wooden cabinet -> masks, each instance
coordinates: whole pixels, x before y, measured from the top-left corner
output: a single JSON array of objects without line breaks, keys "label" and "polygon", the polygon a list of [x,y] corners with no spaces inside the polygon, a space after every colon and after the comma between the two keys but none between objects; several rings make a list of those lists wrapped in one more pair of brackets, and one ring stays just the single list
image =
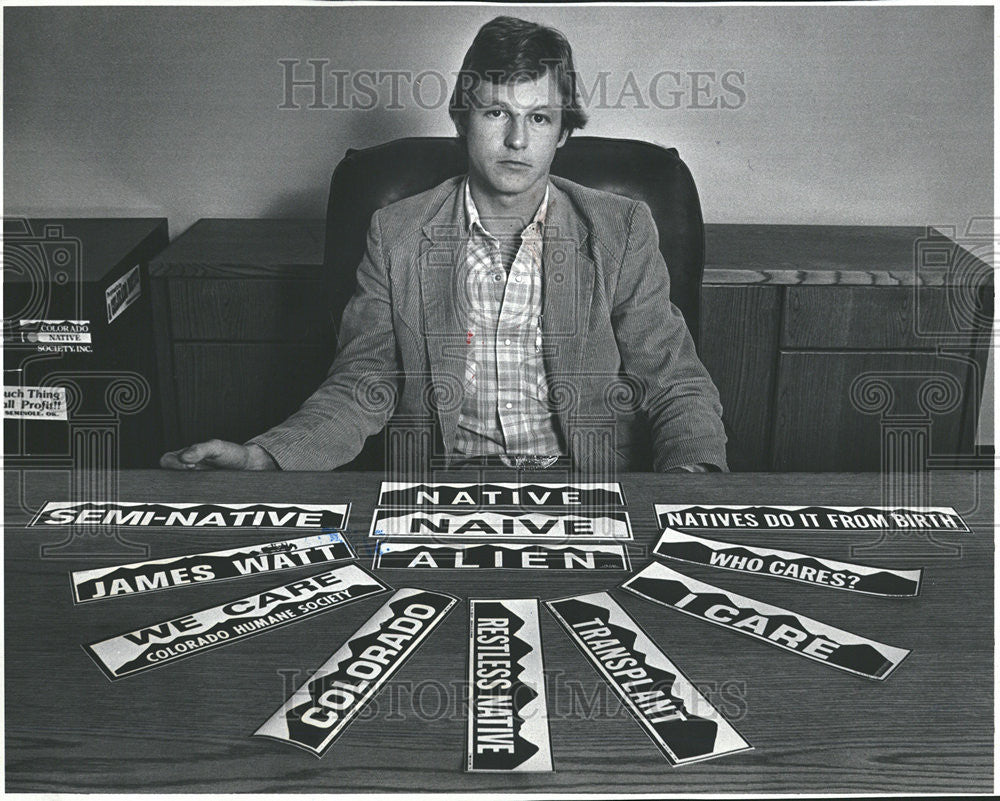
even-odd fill
[{"label": "wooden cabinet", "polygon": [[967,363],[945,360],[930,352],[837,351],[780,351],[778,362],[778,381],[775,398],[772,463],[785,471],[841,470],[879,471],[883,439],[895,432],[908,432],[909,437],[929,437],[930,453],[956,455],[961,449],[964,387],[970,375]]},{"label": "wooden cabinet", "polygon": [[727,453],[730,470],[769,470],[771,442],[774,385],[776,377],[778,340],[780,331],[781,288],[774,286],[732,286],[711,284],[702,286],[700,346],[699,355],[719,389],[728,438]]},{"label": "wooden cabinet", "polygon": [[166,386],[165,427],[170,448],[214,437],[242,442],[278,422],[296,409],[324,378],[334,356],[334,330],[327,311],[325,284],[320,279],[324,222],[315,220],[242,220],[208,219],[199,221],[173,243],[151,266],[162,378]]},{"label": "wooden cabinet", "polygon": [[[703,286],[699,353],[719,388],[729,435],[729,459],[732,470],[879,470],[887,443],[911,436],[926,439],[930,455],[960,462],[976,455],[973,440],[986,363],[993,297],[990,267],[944,236],[918,228],[711,225],[706,227],[706,267]],[[335,340],[322,273],[323,220],[201,220],[172,244],[151,266],[165,400],[165,426],[172,447],[215,436],[242,442],[284,418],[319,384],[333,359]]]},{"label": "wooden cabinet", "polygon": [[877,471],[885,464],[898,465],[900,441],[912,440],[912,454],[954,463],[971,463],[976,455],[974,438],[982,394],[993,307],[991,266],[941,234],[921,228],[890,227],[709,225],[706,231],[706,266],[702,298],[701,356],[719,388],[731,437],[729,458],[732,469],[792,471]]},{"label": "wooden cabinet", "polygon": [[161,390],[157,377],[157,351],[151,317],[149,260],[169,244],[166,218],[25,218],[9,217],[4,220],[3,263],[4,325],[4,386],[26,392],[41,388],[60,393],[66,400],[61,416],[43,419],[4,415],[4,453],[7,467],[87,468],[97,476],[111,476],[117,468],[147,468],[155,466],[163,446]]}]

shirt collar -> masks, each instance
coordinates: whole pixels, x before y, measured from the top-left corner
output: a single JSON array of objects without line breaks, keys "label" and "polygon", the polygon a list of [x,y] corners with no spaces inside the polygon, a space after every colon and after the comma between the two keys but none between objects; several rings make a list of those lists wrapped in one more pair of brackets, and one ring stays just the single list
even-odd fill
[{"label": "shirt collar", "polygon": [[[478,210],[472,197],[468,177],[464,183],[464,201],[467,221],[470,234],[475,228],[493,239],[492,234],[482,225]],[[531,222],[522,232],[522,237],[539,229],[544,225],[548,208],[550,187],[551,183],[547,182],[546,189],[542,200]]]}]

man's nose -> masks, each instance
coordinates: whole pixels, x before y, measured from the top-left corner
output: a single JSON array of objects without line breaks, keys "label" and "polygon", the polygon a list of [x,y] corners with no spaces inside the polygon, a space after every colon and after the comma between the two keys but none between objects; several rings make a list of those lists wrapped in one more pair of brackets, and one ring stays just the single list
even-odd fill
[{"label": "man's nose", "polygon": [[508,148],[519,150],[525,148],[528,142],[527,121],[522,117],[512,116],[507,132],[505,140],[505,144]]}]

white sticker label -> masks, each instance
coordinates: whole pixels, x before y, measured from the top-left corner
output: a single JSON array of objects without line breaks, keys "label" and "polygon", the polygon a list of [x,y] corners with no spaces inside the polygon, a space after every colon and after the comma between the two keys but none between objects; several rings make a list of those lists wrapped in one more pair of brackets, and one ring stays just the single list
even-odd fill
[{"label": "white sticker label", "polygon": [[108,323],[110,323],[129,307],[141,294],[140,274],[139,265],[136,265],[124,275],[112,283],[105,291]]},{"label": "white sticker label", "polygon": [[3,417],[9,419],[56,420],[64,421],[68,419],[65,387],[4,386]]},{"label": "white sticker label", "polygon": [[5,334],[5,344],[16,347],[23,346],[42,352],[62,352],[66,353],[85,352],[92,352],[92,344],[90,322],[86,320],[57,320],[23,319],[18,322],[17,327]]}]

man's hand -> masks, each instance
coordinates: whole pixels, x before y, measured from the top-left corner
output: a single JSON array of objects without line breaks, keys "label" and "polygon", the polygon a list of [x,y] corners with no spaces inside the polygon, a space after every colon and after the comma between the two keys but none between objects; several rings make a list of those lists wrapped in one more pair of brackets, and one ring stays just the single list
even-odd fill
[{"label": "man's hand", "polygon": [[271,456],[262,448],[255,444],[247,446],[217,439],[213,439],[206,442],[198,443],[183,449],[166,453],[160,459],[161,468],[180,470],[196,469],[200,470],[213,469],[242,470],[277,470],[277,465]]}]

